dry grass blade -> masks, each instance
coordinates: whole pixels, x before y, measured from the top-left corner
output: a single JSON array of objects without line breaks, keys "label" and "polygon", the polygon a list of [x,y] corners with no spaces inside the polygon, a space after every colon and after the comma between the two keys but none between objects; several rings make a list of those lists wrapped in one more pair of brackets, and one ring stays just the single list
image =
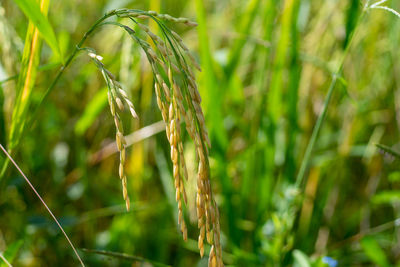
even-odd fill
[{"label": "dry grass blade", "polygon": [[0,144],[0,148],[12,163],[22,176],[31,188],[42,203],[53,219],[56,223],[59,228],[60,229],[67,240],[69,244],[73,250],[79,261],[82,266],[85,266],[76,249],[61,225],[55,216],[42,198],[30,181],[10,155],[7,151],[3,146],[4,145]]},{"label": "dry grass blade", "polygon": [[[157,122],[142,128],[130,134],[125,136],[126,144],[126,148],[134,144],[159,133],[165,130],[165,123],[162,121]],[[94,153],[91,157],[89,161],[91,164],[95,164],[117,152],[118,152],[118,147],[115,141],[106,145],[98,151]]]},{"label": "dry grass blade", "polygon": [[3,255],[0,251],[0,258],[8,267],[12,267],[12,266]]}]

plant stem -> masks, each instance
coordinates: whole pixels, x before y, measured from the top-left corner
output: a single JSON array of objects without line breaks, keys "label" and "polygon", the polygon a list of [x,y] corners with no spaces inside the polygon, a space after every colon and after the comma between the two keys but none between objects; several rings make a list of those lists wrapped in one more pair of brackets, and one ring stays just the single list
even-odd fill
[{"label": "plant stem", "polygon": [[3,255],[0,251],[0,258],[8,267],[12,267],[12,266]]},{"label": "plant stem", "polygon": [[38,105],[36,108],[34,115],[36,115],[37,111],[38,113],[39,108],[44,101],[52,90],[53,90],[58,81],[64,72],[64,71],[69,65],[77,54],[81,49],[81,47],[89,36],[97,27],[101,23],[108,18],[117,14],[117,10],[112,10],[96,21],[91,27],[84,35],[80,41],[76,46],[73,51],[68,58],[65,63],[60,69],[57,74],[55,78],[50,85],[43,96]]},{"label": "plant stem", "polygon": [[321,127],[325,119],[328,107],[335,87],[338,77],[339,73],[334,73],[333,76],[326,98],[325,97],[323,108],[318,118],[312,133],[309,144],[308,145],[297,177],[296,180],[296,188],[300,187],[304,179],[306,170],[309,164],[311,158],[311,154],[313,150],[315,144]]},{"label": "plant stem", "polygon": [[365,9],[358,19],[352,35],[351,34],[350,40],[347,45],[337,68],[337,71],[333,75],[332,80],[329,87],[328,92],[324,101],[324,105],[322,110],[318,118],[313,130],[309,144],[307,146],[305,154],[298,174],[296,180],[295,184],[297,188],[300,188],[304,182],[305,174],[308,167],[311,159],[311,155],[319,133],[325,119],[326,115],[330,102],[333,93],[338,79],[342,70],[344,62],[347,56],[352,43],[357,32],[361,21],[362,21],[366,13]]},{"label": "plant stem", "polygon": [[106,256],[134,262],[146,262],[150,263],[155,266],[165,267],[169,267],[170,265],[165,264],[141,257],[133,255],[127,255],[129,254],[115,252],[109,251],[90,249],[82,248],[81,250],[84,252],[94,254],[102,255]]},{"label": "plant stem", "polygon": [[[105,20],[110,17],[118,14],[118,10],[113,10],[108,12],[102,17],[95,22],[84,35],[80,41],[76,46],[68,58],[63,66],[62,65],[56,76],[42,97],[34,111],[32,116],[28,125],[33,125],[33,123],[41,106],[49,94],[55,87],[57,83],[67,67],[68,67],[74,58],[81,49],[81,47],[87,39],[100,24]],[[8,158],[6,158],[3,163],[2,167],[0,171],[0,181],[2,181],[5,173],[8,167],[9,162],[10,162]],[[16,149],[14,148],[8,152],[13,155]],[[23,130],[23,133],[26,129],[26,126]],[[0,184],[0,188],[3,186]]]}]

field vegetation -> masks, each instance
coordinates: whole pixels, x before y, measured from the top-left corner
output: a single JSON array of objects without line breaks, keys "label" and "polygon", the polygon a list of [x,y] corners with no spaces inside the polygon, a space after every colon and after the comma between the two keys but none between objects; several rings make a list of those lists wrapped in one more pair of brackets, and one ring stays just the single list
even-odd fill
[{"label": "field vegetation", "polygon": [[145,0],[60,1],[40,0],[1,0],[0,5],[0,207],[0,266],[173,266],[293,266],[297,267],[350,266],[400,266],[400,67],[400,1],[374,0],[236,0]]}]

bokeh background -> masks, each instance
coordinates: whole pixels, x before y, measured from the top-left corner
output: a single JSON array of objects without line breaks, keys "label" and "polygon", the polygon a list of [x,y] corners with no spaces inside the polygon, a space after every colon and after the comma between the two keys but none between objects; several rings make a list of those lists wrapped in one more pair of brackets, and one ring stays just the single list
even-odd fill
[{"label": "bokeh background", "polygon": [[[200,62],[203,70],[197,73],[203,108],[212,143],[210,158],[213,191],[220,210],[224,262],[229,266],[400,266],[400,184],[399,159],[392,153],[399,150],[400,104],[400,34],[400,18],[383,9],[365,9],[366,1],[352,0],[247,0],[163,0],[140,1],[130,0],[50,1],[48,17],[55,31],[63,53],[68,55],[93,23],[108,10],[123,7],[156,11],[178,17],[188,17],[200,24],[193,28],[168,23],[169,27],[179,33]],[[37,113],[27,113],[31,120],[13,156],[58,218],[88,266],[207,266],[207,257],[200,259],[197,247],[197,231],[195,208],[195,178],[187,183],[189,202],[185,209],[189,240],[184,242],[178,229],[169,148],[155,99],[152,73],[141,49],[121,30],[107,25],[99,30],[84,44],[104,57],[104,64],[128,90],[140,119],[135,121],[126,113],[123,117],[124,126],[133,143],[128,149],[126,170],[132,210],[126,213],[118,175],[119,156],[109,147],[114,141],[115,127],[108,108],[105,83],[94,65],[84,53],[79,54],[63,75]],[[78,262],[68,244],[42,205],[17,171],[10,165],[0,181],[0,251],[17,266],[77,266]],[[0,143],[6,145],[13,111],[16,87],[28,21],[13,0],[1,0],[0,5],[0,84],[1,90]],[[48,45],[44,42],[32,97],[32,111],[58,71],[59,64]],[[316,121],[324,106],[324,99],[336,74],[337,79],[329,106],[302,182],[296,185],[298,173]],[[196,162],[193,143],[185,134],[185,152],[190,175],[194,178]],[[386,1],[384,5],[400,11],[399,1]],[[97,255],[96,250],[126,254],[114,256]],[[392,152],[378,148],[376,144],[388,146]],[[336,72],[344,58],[342,72]]]}]

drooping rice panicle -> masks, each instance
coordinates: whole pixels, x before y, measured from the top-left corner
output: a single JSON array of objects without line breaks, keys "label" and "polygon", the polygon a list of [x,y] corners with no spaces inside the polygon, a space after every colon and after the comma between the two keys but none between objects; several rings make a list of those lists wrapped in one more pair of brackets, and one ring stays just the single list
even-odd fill
[{"label": "drooping rice panicle", "polygon": [[108,101],[111,113],[112,117],[113,116],[116,129],[116,142],[119,153],[120,151],[119,175],[122,185],[123,192],[123,196],[126,206],[126,208],[129,212],[130,206],[130,199],[128,194],[127,183],[127,177],[125,173],[124,168],[126,156],[126,141],[124,135],[123,124],[120,118],[120,112],[123,112],[125,110],[125,106],[123,102],[125,102],[130,112],[134,118],[138,118],[133,103],[129,99],[127,94],[115,77],[111,72],[107,70],[102,62],[102,57],[98,55],[91,49],[87,49],[88,51],[88,55],[91,57],[95,64],[102,73],[107,85],[108,89]]},{"label": "drooping rice panicle", "polygon": [[[197,25],[185,18],[174,18],[168,15],[161,14],[151,11],[146,12],[137,10],[123,9],[117,11],[117,15],[122,18],[129,18],[137,27],[137,32],[128,26],[117,22],[107,22],[102,24],[111,24],[123,28],[142,48],[149,62],[154,74],[154,86],[157,104],[166,125],[166,134],[170,146],[174,183],[178,208],[178,222],[185,241],[187,237],[187,228],[184,218],[183,205],[187,200],[184,181],[189,179],[184,156],[181,127],[181,122],[184,121],[188,133],[195,145],[195,150],[198,160],[196,204],[197,210],[199,234],[198,245],[201,257],[204,255],[204,240],[211,245],[209,260],[209,266],[223,267],[220,237],[219,212],[211,190],[209,163],[208,158],[211,145],[206,126],[201,104],[201,97],[198,91],[195,75],[189,66],[188,62],[197,69],[202,70],[180,36],[165,25],[162,20],[184,24],[190,26]],[[116,137],[120,158],[119,174],[123,187],[123,195],[129,210],[129,200],[126,183],[126,177],[124,173],[125,153],[125,142],[120,114],[127,105],[133,117],[137,118],[133,105],[128,96],[116,79],[103,65],[100,57],[91,51],[90,55],[103,74],[109,89],[109,104],[116,127]],[[161,32],[160,36],[154,33],[144,24],[137,21],[140,19],[152,19],[159,25]],[[149,36],[153,44],[147,42],[143,35]]]}]

